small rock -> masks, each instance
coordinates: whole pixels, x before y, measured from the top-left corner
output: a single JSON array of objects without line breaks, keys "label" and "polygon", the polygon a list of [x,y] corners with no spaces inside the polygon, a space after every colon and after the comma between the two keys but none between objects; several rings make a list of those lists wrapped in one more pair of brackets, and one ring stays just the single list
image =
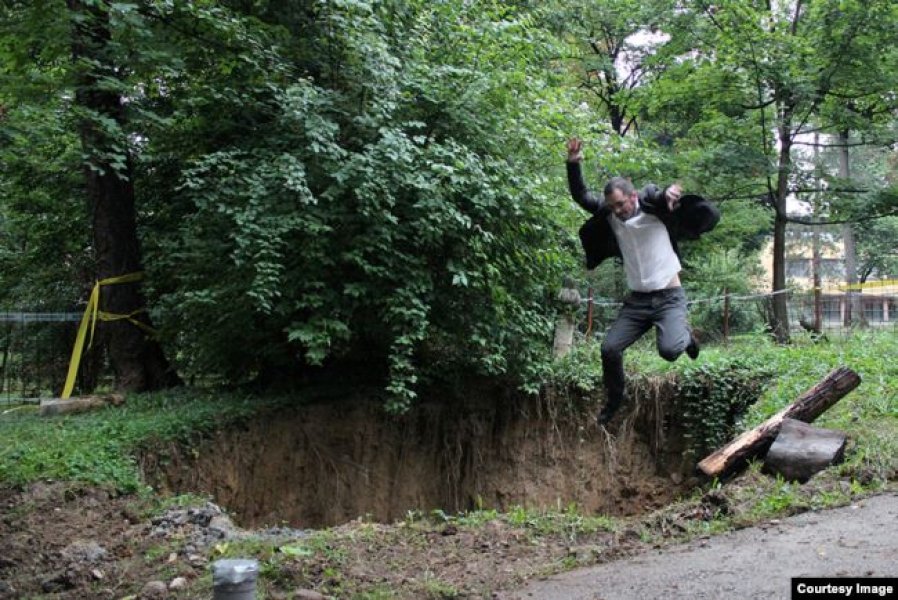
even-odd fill
[{"label": "small rock", "polygon": [[45,593],[58,593],[73,588],[75,584],[70,577],[68,573],[62,572],[64,573],[58,573],[43,581],[42,580],[41,587]]},{"label": "small rock", "polygon": [[124,520],[131,524],[135,524],[140,522],[140,517],[134,509],[130,507],[126,507],[120,512]]},{"label": "small rock", "polygon": [[208,560],[203,556],[198,554],[191,554],[187,556],[187,562],[192,566],[197,568],[205,566]]},{"label": "small rock", "polygon": [[304,590],[297,590],[294,594],[294,598],[297,600],[326,600],[326,597],[322,594],[313,590],[302,589]]},{"label": "small rock", "polygon": [[167,561],[168,563],[172,563],[176,562],[178,557],[177,553],[173,552],[169,554]]},{"label": "small rock", "polygon": [[211,518],[208,525],[209,530],[217,534],[222,538],[227,538],[234,528],[233,523],[229,517],[225,515],[216,515]]},{"label": "small rock", "polygon": [[92,569],[90,572],[91,577],[95,580],[100,580],[104,579],[105,576],[103,572],[99,569]]},{"label": "small rock", "polygon": [[676,485],[677,485],[681,484],[683,480],[683,476],[679,473],[677,472],[673,472],[670,476],[671,481]]},{"label": "small rock", "polygon": [[186,578],[182,577],[177,577],[170,582],[168,588],[169,590],[174,591],[183,590],[187,588],[188,582]]},{"label": "small rock", "polygon": [[101,546],[95,542],[87,542],[79,540],[74,542],[62,550],[62,555],[66,560],[73,561],[92,563],[96,562],[102,559],[107,555],[107,551]]},{"label": "small rock", "polygon": [[164,582],[158,581],[151,581],[144,585],[140,592],[139,597],[143,599],[148,599],[163,598],[166,596],[168,589]]}]

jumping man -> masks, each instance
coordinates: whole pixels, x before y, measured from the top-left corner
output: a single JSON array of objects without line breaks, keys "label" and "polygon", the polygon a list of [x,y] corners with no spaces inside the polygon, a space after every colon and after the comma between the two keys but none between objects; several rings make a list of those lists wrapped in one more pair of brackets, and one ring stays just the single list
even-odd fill
[{"label": "jumping man", "polygon": [[601,347],[603,375],[607,401],[599,415],[599,424],[607,424],[625,399],[624,351],[654,326],[659,354],[668,361],[674,361],[684,352],[694,360],[699,355],[699,347],[687,322],[687,301],[678,275],[681,269],[677,239],[695,239],[715,227],[720,217],[718,209],[699,195],[683,195],[679,185],[673,184],[662,190],[650,183],[639,192],[627,178],[615,177],[608,181],[601,198],[587,189],[581,171],[582,141],[573,137],[567,144],[567,170],[570,193],[579,205],[593,215],[578,231],[585,252],[587,269],[593,269],[607,258],[615,256],[622,259],[630,293],[607,333]]}]

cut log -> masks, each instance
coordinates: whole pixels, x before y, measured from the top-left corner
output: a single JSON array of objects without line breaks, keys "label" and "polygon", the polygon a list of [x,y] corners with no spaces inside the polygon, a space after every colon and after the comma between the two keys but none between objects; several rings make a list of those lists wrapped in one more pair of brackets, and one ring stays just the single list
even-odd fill
[{"label": "cut log", "polygon": [[725,446],[706,457],[698,465],[698,469],[709,477],[721,477],[745,464],[748,459],[767,450],[779,431],[783,419],[790,418],[809,423],[859,385],[861,380],[857,373],[846,367],[839,367],[831,372],[824,378],[795,401],[757,427],[742,434]]},{"label": "cut log", "polygon": [[843,462],[846,443],[846,434],[839,431],[819,428],[794,419],[787,418],[782,421],[779,433],[765,456],[764,468],[766,472],[782,476],[785,480],[804,482],[816,473],[831,465]]},{"label": "cut log", "polygon": [[93,409],[109,405],[121,405],[124,401],[123,395],[112,393],[111,394],[88,396],[83,396],[64,399],[41,399],[39,415],[43,416],[51,416],[84,412]]}]

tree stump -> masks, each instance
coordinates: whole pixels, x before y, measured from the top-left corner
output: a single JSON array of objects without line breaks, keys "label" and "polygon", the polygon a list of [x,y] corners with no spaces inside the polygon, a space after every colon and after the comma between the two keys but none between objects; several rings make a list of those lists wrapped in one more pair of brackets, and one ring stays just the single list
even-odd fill
[{"label": "tree stump", "polygon": [[749,458],[766,450],[774,440],[784,419],[789,418],[810,422],[859,385],[861,380],[857,373],[846,367],[838,367],[794,402],[757,427],[740,435],[726,446],[716,451],[699,462],[698,469],[708,477],[723,476],[743,465]]},{"label": "tree stump", "polygon": [[794,419],[785,418],[782,422],[779,433],[766,455],[764,468],[766,472],[782,476],[785,480],[804,482],[816,473],[831,465],[839,463],[843,461],[847,437],[843,432],[815,427]]}]

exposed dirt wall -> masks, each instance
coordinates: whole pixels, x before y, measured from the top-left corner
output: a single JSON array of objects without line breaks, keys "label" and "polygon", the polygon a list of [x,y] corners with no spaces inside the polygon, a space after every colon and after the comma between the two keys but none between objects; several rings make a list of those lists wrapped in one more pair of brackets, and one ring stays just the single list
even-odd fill
[{"label": "exposed dirt wall", "polygon": [[142,462],[149,481],[164,491],[209,493],[245,527],[282,524],[298,527],[316,527],[339,524],[363,515],[384,522],[401,518],[410,510],[454,512],[478,507],[506,509],[515,505],[559,508],[575,502],[581,511],[622,515],[638,513],[670,501],[682,488],[680,450],[669,434],[659,400],[664,393],[658,391],[620,416],[610,434],[595,425],[593,408],[564,412],[553,401],[510,399],[470,401],[465,407],[423,403],[401,418],[385,415],[376,401],[308,405],[265,416],[220,433],[189,452],[178,448],[146,455]]}]

